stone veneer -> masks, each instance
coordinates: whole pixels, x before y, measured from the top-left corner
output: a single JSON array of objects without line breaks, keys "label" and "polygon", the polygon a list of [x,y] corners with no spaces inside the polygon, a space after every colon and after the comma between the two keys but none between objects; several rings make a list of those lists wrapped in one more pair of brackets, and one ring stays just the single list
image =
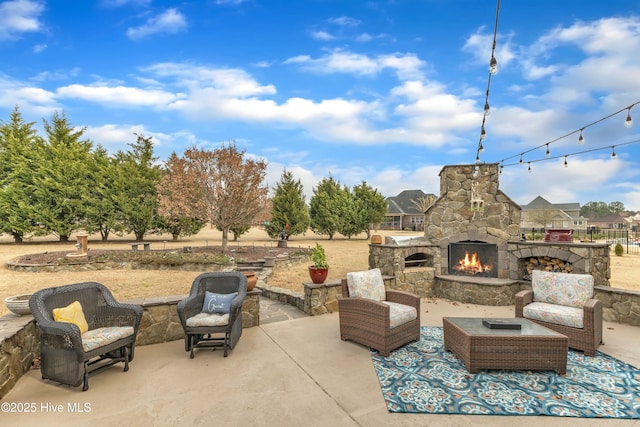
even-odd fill
[{"label": "stone veneer", "polygon": [[465,241],[478,241],[496,244],[498,248],[498,266],[497,277],[503,279],[509,278],[509,266],[507,252],[507,241],[519,240],[519,226],[522,209],[499,189],[499,169],[497,164],[490,164],[445,166],[440,173],[440,197],[425,211],[425,238],[430,242],[439,246],[440,253],[439,264],[435,265],[437,275],[448,275],[448,256],[449,244]]}]

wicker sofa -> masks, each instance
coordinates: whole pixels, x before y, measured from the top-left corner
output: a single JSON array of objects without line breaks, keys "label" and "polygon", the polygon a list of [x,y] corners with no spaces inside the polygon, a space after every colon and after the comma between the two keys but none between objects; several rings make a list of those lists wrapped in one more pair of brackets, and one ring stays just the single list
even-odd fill
[{"label": "wicker sofa", "polygon": [[[124,362],[124,372],[129,370],[129,362],[133,361],[136,338],[143,312],[139,305],[123,304],[116,301],[107,287],[95,282],[79,283],[43,289],[34,293],[30,299],[29,306],[40,332],[41,350],[41,377],[76,387],[83,383],[83,392],[88,389],[88,375],[119,362]],[[73,322],[69,320],[57,321],[54,312],[78,303],[81,310],[75,312]],[[79,314],[85,322],[86,332],[82,332],[82,327],[77,324]]]},{"label": "wicker sofa", "polygon": [[594,356],[598,347],[602,342],[603,335],[602,326],[602,302],[592,298],[594,290],[594,283],[592,275],[549,272],[534,269],[532,273],[532,289],[521,291],[515,296],[515,316],[521,318],[526,318],[548,328],[565,335],[569,338],[568,346],[582,351],[588,356]]},{"label": "wicker sofa", "polygon": [[[380,270],[376,268],[368,271],[348,273],[347,278],[342,280],[342,297],[338,300],[339,310],[340,336],[342,340],[350,340],[377,350],[384,356],[388,356],[390,352],[410,342],[420,340],[420,297],[404,291],[385,289]],[[358,281],[367,288],[371,288],[371,284],[379,290],[361,292],[358,288]],[[396,314],[399,308],[400,313]]]}]

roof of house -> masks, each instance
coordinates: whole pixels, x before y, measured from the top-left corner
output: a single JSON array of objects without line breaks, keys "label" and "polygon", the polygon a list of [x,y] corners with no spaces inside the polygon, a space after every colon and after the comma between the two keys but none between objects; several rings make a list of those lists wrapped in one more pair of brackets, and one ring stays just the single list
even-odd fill
[{"label": "roof of house", "polygon": [[575,217],[579,217],[580,205],[579,203],[569,203],[553,204],[548,201],[540,196],[535,197],[529,204],[520,206],[523,211],[534,210],[543,210],[554,209],[562,211],[569,217],[573,218]]},{"label": "roof of house", "polygon": [[591,223],[630,223],[632,220],[628,217],[626,217],[620,213],[613,213],[604,217],[591,219],[588,221]]},{"label": "roof of house", "polygon": [[430,195],[418,189],[416,190],[404,190],[397,195],[386,199],[388,207],[387,214],[410,214],[415,215],[424,213],[419,210],[412,201],[427,197]]}]

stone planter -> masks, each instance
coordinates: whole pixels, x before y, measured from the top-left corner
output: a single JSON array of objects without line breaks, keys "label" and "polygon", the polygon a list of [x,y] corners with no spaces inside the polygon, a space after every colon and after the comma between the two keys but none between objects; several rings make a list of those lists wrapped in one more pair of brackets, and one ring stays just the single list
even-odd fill
[{"label": "stone planter", "polygon": [[5,304],[9,310],[16,314],[20,315],[24,315],[31,314],[29,306],[29,300],[32,295],[28,294],[26,295],[20,295],[8,297],[5,300]]}]

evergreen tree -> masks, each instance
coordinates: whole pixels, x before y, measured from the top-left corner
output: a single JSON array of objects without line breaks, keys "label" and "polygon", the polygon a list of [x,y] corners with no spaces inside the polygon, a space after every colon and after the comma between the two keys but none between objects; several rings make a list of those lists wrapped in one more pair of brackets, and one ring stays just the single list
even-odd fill
[{"label": "evergreen tree", "polygon": [[100,233],[102,241],[106,241],[112,231],[116,233],[122,231],[122,226],[118,219],[114,189],[114,182],[117,170],[114,160],[108,154],[106,150],[99,145],[94,152],[92,158],[92,164],[90,172],[92,185],[89,189],[89,194],[86,200],[85,229],[88,233]]},{"label": "evergreen tree", "polygon": [[42,152],[43,141],[36,133],[33,122],[28,123],[24,121],[16,105],[11,115],[9,123],[3,123],[0,127],[0,232],[11,234],[16,243],[21,243],[27,235],[37,230],[33,217],[32,195],[31,190],[33,182],[32,172],[38,163],[38,158]]},{"label": "evergreen tree", "polygon": [[46,232],[56,234],[60,241],[68,241],[71,233],[84,227],[84,223],[90,190],[93,185],[90,175],[92,142],[81,139],[84,133],[84,129],[76,130],[68,121],[64,113],[60,114],[55,112],[50,122],[44,120],[44,126],[47,137],[46,143],[36,165],[32,171],[33,179],[31,188],[33,199],[33,218]]},{"label": "evergreen tree", "polygon": [[353,197],[355,201],[363,202],[366,213],[366,227],[367,239],[370,238],[371,227],[375,227],[384,221],[387,210],[387,203],[385,197],[373,188],[364,181],[361,184],[353,188]]},{"label": "evergreen tree", "polygon": [[272,200],[271,219],[266,227],[266,231],[270,237],[275,238],[279,237],[284,229],[287,237],[302,234],[306,232],[310,225],[309,210],[306,204],[302,185],[300,180],[295,181],[291,172],[285,169],[282,174],[280,182],[277,183]]},{"label": "evergreen tree", "polygon": [[116,155],[116,166],[114,184],[114,199],[118,215],[118,219],[122,224],[124,232],[133,232],[137,241],[142,241],[146,233],[154,231],[159,227],[158,212],[158,199],[157,186],[161,177],[160,167],[155,164],[157,159],[154,155],[153,145],[151,137],[145,137],[141,135],[137,135],[136,143],[130,144],[131,149],[126,152],[119,151]]},{"label": "evergreen tree", "polygon": [[310,225],[312,230],[319,234],[328,236],[330,240],[333,239],[334,234],[339,231],[342,227],[343,216],[346,208],[350,201],[349,192],[341,187],[340,183],[331,176],[321,180],[313,190],[313,195],[310,201],[309,213],[310,215]]},{"label": "evergreen tree", "polygon": [[352,236],[369,229],[369,217],[367,209],[363,200],[361,199],[357,199],[346,186],[343,191],[347,198],[347,203],[344,204],[341,216],[342,220],[338,230],[341,234],[351,239]]}]

